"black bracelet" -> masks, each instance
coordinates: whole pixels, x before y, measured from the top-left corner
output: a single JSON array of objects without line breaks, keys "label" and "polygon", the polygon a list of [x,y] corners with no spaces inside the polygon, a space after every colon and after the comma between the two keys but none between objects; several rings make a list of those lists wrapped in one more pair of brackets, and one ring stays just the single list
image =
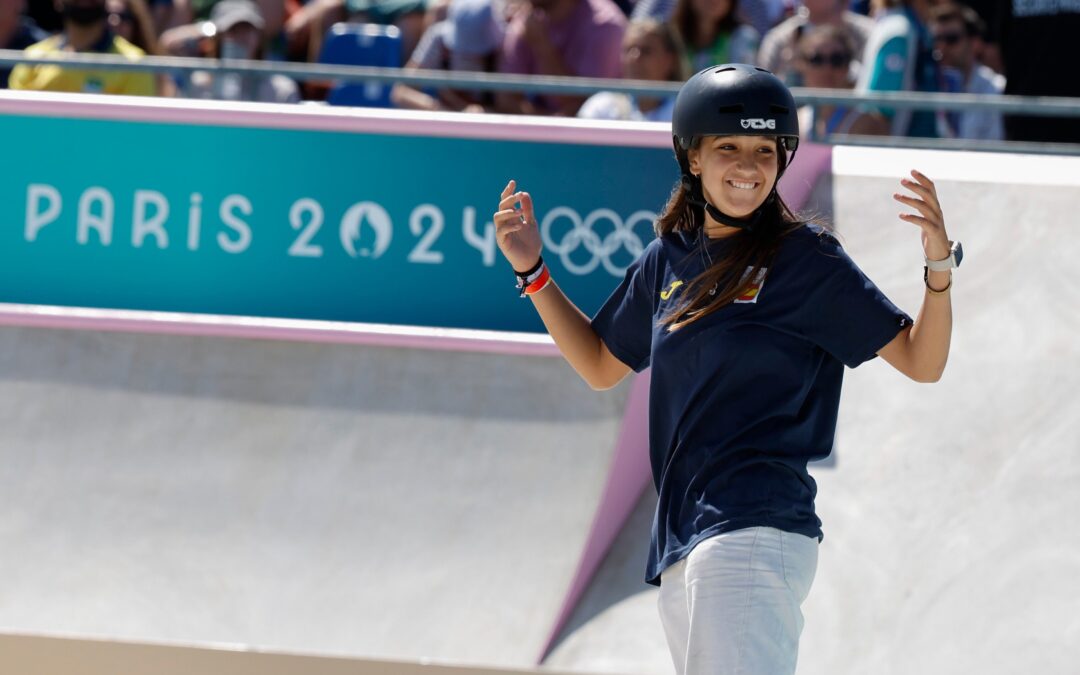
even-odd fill
[{"label": "black bracelet", "polygon": [[516,288],[518,289],[520,299],[526,296],[525,291],[526,287],[540,277],[540,273],[544,266],[544,262],[541,255],[538,261],[529,271],[522,273],[515,270],[516,280]]},{"label": "black bracelet", "polygon": [[519,272],[514,270],[516,276],[520,278],[525,279],[533,275],[541,269],[544,263],[542,255],[539,258],[537,263],[526,272]]},{"label": "black bracelet", "polygon": [[924,283],[928,292],[934,295],[943,295],[951,289],[952,279],[951,270],[948,284],[942,289],[938,290],[931,287],[929,283],[929,277],[928,279],[929,270],[928,266],[924,266]]}]

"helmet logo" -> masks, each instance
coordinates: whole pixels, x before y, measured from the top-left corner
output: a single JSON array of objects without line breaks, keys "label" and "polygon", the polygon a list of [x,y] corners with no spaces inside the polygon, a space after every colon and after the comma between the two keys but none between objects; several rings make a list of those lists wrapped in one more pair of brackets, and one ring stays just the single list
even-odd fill
[{"label": "helmet logo", "polygon": [[774,119],[750,118],[741,119],[741,126],[745,129],[768,129],[775,130],[776,124]]}]

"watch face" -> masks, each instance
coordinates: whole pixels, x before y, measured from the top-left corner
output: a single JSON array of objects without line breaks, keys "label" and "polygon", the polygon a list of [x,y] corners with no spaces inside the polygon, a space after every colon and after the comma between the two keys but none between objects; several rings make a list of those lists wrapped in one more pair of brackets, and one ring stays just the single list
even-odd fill
[{"label": "watch face", "polygon": [[963,251],[962,246],[960,242],[956,242],[953,248],[954,262],[955,266],[958,267],[960,266],[963,256]]}]

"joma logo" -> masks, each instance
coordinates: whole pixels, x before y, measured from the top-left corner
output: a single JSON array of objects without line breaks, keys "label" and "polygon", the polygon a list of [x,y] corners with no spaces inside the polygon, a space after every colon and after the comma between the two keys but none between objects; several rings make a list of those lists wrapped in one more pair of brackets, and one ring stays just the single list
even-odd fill
[{"label": "joma logo", "polygon": [[771,119],[753,118],[741,119],[741,124],[744,129],[776,129],[775,120]]}]

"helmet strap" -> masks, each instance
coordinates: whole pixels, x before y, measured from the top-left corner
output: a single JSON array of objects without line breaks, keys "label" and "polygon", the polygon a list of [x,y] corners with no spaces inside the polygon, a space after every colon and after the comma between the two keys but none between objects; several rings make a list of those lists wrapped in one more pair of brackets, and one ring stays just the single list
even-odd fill
[{"label": "helmet strap", "polygon": [[688,202],[693,205],[704,209],[711,218],[721,224],[753,232],[761,219],[766,205],[775,198],[776,190],[775,186],[766,199],[748,218],[738,219],[724,213],[704,198],[700,177],[691,175],[684,175],[683,184],[688,190]]},{"label": "helmet strap", "polygon": [[679,164],[683,171],[682,182],[688,193],[688,200],[690,204],[704,209],[706,213],[716,221],[724,225],[754,232],[763,215],[765,207],[776,199],[778,182],[795,156],[795,150],[787,157],[783,167],[779,171],[772,189],[767,197],[760,206],[745,219],[737,219],[724,213],[705,199],[700,177],[690,173],[688,163],[685,157],[685,153],[678,153]]}]

